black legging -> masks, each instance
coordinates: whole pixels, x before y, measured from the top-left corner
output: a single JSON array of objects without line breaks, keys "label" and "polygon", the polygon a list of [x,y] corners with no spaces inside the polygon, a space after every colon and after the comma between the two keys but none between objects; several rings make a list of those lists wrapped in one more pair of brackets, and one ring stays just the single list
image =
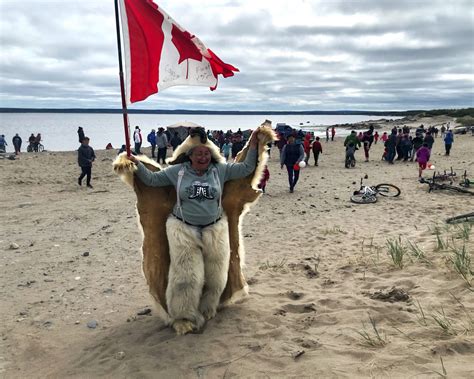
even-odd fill
[{"label": "black legging", "polygon": [[86,181],[87,185],[90,185],[91,179],[91,166],[87,166],[89,167],[81,167],[81,170],[82,172],[79,178],[79,182],[81,182],[84,177],[87,176]]}]

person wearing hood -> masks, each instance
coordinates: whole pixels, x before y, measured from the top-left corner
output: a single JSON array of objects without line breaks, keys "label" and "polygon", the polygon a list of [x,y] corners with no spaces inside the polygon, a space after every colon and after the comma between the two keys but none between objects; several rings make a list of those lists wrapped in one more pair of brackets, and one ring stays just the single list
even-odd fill
[{"label": "person wearing hood", "polygon": [[165,223],[169,245],[170,264],[166,294],[167,311],[171,318],[171,324],[178,334],[185,334],[201,328],[205,322],[215,316],[221,295],[226,285],[230,255],[230,249],[227,218],[222,208],[222,198],[224,183],[230,180],[246,177],[255,170],[257,157],[257,133],[253,133],[249,142],[249,150],[243,163],[226,163],[220,153],[219,148],[206,138],[206,134],[204,128],[195,128],[190,135],[200,142],[190,145],[184,143],[179,147],[183,150],[182,163],[173,164],[159,171],[151,171],[133,155],[127,158],[137,165],[135,174],[145,185],[154,187],[175,186],[177,200],[172,212]]}]

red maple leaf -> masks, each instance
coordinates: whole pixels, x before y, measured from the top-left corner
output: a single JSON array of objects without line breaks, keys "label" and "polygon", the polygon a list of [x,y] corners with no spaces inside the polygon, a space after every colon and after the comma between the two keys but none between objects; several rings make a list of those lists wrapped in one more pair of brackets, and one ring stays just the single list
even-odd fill
[{"label": "red maple leaf", "polygon": [[202,61],[202,54],[192,40],[195,37],[186,31],[182,31],[177,27],[173,23],[171,33],[172,37],[172,41],[179,53],[180,57],[178,63],[179,64],[187,59],[193,59],[198,61]]}]

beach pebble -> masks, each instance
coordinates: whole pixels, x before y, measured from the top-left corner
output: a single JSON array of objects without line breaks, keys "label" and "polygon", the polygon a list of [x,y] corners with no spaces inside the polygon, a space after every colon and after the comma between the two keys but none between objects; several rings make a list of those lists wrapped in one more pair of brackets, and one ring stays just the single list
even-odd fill
[{"label": "beach pebble", "polygon": [[137,315],[146,315],[151,314],[151,309],[149,308],[145,308],[137,312]]},{"label": "beach pebble", "polygon": [[91,329],[95,329],[97,327],[98,323],[96,320],[92,320],[88,322],[87,323],[87,327]]},{"label": "beach pebble", "polygon": [[16,243],[11,243],[9,247],[10,250],[15,250],[19,249],[19,245]]},{"label": "beach pebble", "polygon": [[87,251],[85,252],[84,253],[83,251],[82,256],[87,257],[88,257],[90,253]]},{"label": "beach pebble", "polygon": [[121,351],[120,351],[118,352],[114,355],[115,360],[116,359],[119,360],[123,360],[125,357],[125,352]]},{"label": "beach pebble", "polygon": [[292,358],[295,360],[304,354],[306,352],[303,350],[299,350],[292,353]]}]

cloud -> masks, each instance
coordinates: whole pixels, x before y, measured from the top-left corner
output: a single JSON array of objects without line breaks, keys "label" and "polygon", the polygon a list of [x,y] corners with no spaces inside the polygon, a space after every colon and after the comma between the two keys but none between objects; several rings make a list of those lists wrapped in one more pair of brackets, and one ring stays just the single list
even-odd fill
[{"label": "cloud", "polygon": [[[398,110],[420,108],[445,108],[474,106],[474,12],[470,1],[373,1],[320,1],[298,0],[291,2],[257,1],[208,1],[202,4],[189,0],[177,2],[169,0],[157,2],[183,26],[200,38],[223,59],[242,70],[234,77],[220,80],[217,91],[211,92],[203,88],[180,87],[172,88],[132,106],[132,108],[157,109],[270,110],[324,110],[349,109]],[[55,107],[121,108],[118,79],[118,70],[113,2],[73,2],[24,0],[0,2],[0,107]]]}]

